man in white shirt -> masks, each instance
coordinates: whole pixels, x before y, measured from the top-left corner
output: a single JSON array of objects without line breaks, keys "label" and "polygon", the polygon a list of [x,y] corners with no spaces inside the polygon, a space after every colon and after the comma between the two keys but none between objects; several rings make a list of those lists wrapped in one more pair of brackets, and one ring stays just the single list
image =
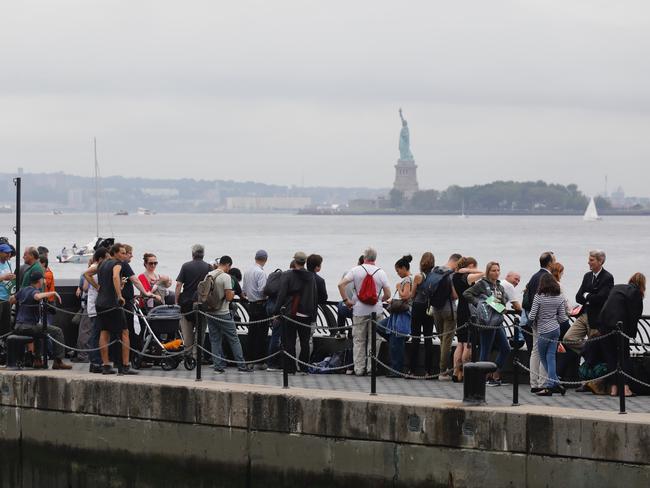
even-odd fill
[{"label": "man in white shirt", "polygon": [[507,306],[510,305],[514,311],[519,314],[522,310],[521,301],[519,294],[515,289],[521,281],[521,277],[519,273],[513,271],[509,271],[504,279],[501,283],[505,291],[506,303]]},{"label": "man in white shirt", "polygon": [[[255,264],[246,271],[243,277],[243,283],[242,290],[248,301],[249,322],[255,322],[248,326],[248,333],[247,337],[248,341],[248,360],[253,361],[258,360],[264,357],[268,349],[267,343],[269,323],[263,321],[267,319],[266,308],[266,297],[263,290],[266,284],[267,278],[264,267],[268,259],[268,253],[264,250],[258,250],[255,255]],[[267,369],[267,365],[263,363],[257,363],[254,368],[262,370]]]},{"label": "man in white shirt", "polygon": [[[364,263],[351,269],[343,278],[338,285],[339,291],[345,305],[353,309],[353,325],[352,329],[353,345],[354,367],[355,374],[359,376],[364,375],[368,369],[367,364],[368,360],[367,347],[371,339],[371,324],[372,312],[376,314],[377,319],[381,319],[383,310],[382,301],[388,299],[391,294],[387,276],[384,270],[376,266],[377,251],[371,247],[364,251]],[[377,302],[373,305],[365,303],[358,299],[358,294],[367,275],[372,276],[377,292]],[[346,286],[350,283],[354,283],[354,293],[352,297],[347,295]]]}]

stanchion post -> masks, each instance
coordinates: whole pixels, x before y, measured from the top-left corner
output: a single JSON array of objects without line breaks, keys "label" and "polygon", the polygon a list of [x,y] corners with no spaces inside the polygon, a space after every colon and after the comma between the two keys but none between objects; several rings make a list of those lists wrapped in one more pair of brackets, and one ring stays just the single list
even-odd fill
[{"label": "stanchion post", "polygon": [[[14,274],[16,275],[15,282],[16,280],[15,293],[19,291],[21,283],[20,263],[21,251],[20,252],[21,240],[21,177],[13,178],[16,188],[16,215],[14,231],[15,238],[16,261]],[[16,324],[15,320],[18,314],[19,303],[15,303],[14,329]]]},{"label": "stanchion post", "polygon": [[519,351],[520,347],[519,330],[519,326],[516,318],[513,328],[514,335],[513,333],[514,340],[513,343],[513,387],[512,402],[512,406],[519,406],[518,398],[519,388]]},{"label": "stanchion post", "polygon": [[[202,320],[200,312],[200,306],[198,303],[194,305],[194,323],[196,332],[195,335],[194,345],[196,352],[196,377],[195,381],[202,381],[202,349],[201,349],[203,342],[203,329],[201,321]],[[189,354],[192,354],[191,350]]]},{"label": "stanchion post", "polygon": [[41,342],[43,370],[48,368],[47,339],[47,315],[46,299],[44,299],[39,303],[42,326],[41,332],[42,336]]},{"label": "stanchion post", "polygon": [[619,399],[619,414],[626,414],[626,407],[625,398],[623,369],[624,357],[624,337],[621,330],[622,322],[620,321],[616,324],[617,340],[617,380]]},{"label": "stanchion post", "polygon": [[284,306],[281,310],[281,321],[280,325],[281,329],[281,346],[282,356],[281,360],[283,375],[283,388],[288,390],[289,386],[288,378],[289,374],[288,367],[289,363],[289,359],[286,354],[285,346],[287,339],[287,333],[286,329],[287,325],[286,315],[286,309]]},{"label": "stanchion post", "polygon": [[470,319],[469,324],[470,329],[471,351],[471,361],[475,363],[479,360],[478,354],[479,348],[478,350],[479,344],[479,331],[477,325],[474,321],[474,319]]},{"label": "stanchion post", "polygon": [[376,384],[377,364],[376,337],[376,312],[371,313],[371,348],[370,346],[371,354],[371,395],[376,395]]}]

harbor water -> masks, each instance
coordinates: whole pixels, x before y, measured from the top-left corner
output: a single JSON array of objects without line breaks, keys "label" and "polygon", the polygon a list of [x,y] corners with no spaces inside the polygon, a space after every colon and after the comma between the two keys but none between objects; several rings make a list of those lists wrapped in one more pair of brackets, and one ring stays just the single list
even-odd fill
[{"label": "harbor water", "polygon": [[[414,256],[414,270],[423,251],[431,250],[440,264],[453,252],[474,256],[481,267],[491,260],[501,262],[502,276],[511,269],[520,272],[524,281],[537,270],[539,253],[552,250],[565,267],[563,282],[569,293],[575,293],[587,268],[587,254],[590,249],[601,249],[607,252],[606,269],[613,273],[617,283],[624,282],[636,271],[650,273],[650,217],[608,217],[596,222],[584,222],[581,216],[471,216],[464,218],[453,216],[320,216],[285,214],[173,214],[106,216],[100,218],[100,235],[131,244],[134,248],[133,268],[137,273],[142,270],[141,256],[145,252],[155,252],[159,262],[159,272],[175,278],[182,263],[189,259],[191,244],[200,243],[206,247],[206,259],[212,260],[224,254],[232,256],[235,266],[245,270],[251,263],[256,250],[262,248],[268,251],[267,273],[277,268],[286,269],[295,251],[321,254],[324,259],[321,275],[326,279],[330,298],[337,299],[336,285],[342,274],[354,264],[365,247],[372,246],[378,250],[378,264],[387,270],[392,281],[399,281],[392,264],[406,252]],[[82,246],[95,237],[95,214],[26,214],[22,218],[22,244],[44,245],[49,248],[51,266],[57,278],[77,279],[85,267],[81,264],[58,264],[55,257],[64,246]],[[14,214],[0,214],[0,234],[13,239]]]}]

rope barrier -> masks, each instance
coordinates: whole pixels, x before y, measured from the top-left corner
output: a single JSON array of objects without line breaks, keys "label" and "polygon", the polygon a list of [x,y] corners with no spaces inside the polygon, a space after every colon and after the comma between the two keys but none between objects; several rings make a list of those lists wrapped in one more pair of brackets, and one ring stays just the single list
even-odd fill
[{"label": "rope barrier", "polygon": [[383,325],[379,322],[375,321],[374,324],[378,327],[389,332],[399,337],[404,337],[414,339],[430,339],[442,337],[446,335],[455,335],[457,331],[469,326],[470,324],[467,323],[457,327],[452,330],[444,332],[439,333],[435,333],[431,335],[414,335],[402,333],[389,329]]},{"label": "rope barrier", "polygon": [[427,380],[437,378],[443,373],[439,373],[431,375],[426,375],[420,376],[408,374],[409,373],[400,372],[387,365],[381,361],[378,357],[374,356],[369,356],[375,360],[377,364],[379,364],[394,374],[398,375],[404,378],[409,379]]},{"label": "rope barrier", "polygon": [[322,371],[333,371],[347,369],[353,366],[353,363],[336,367],[329,368],[325,368],[316,364],[311,363],[307,363],[292,355],[285,351],[278,351],[284,353],[287,357],[306,367],[310,367],[318,369]]},{"label": "rope barrier", "polygon": [[[590,382],[594,382],[613,376],[619,372],[616,370],[603,375],[603,376],[592,379],[576,381],[566,381],[558,380],[557,383],[564,385],[570,386],[574,386],[583,385]],[[520,367],[531,374],[533,374],[544,380],[551,382],[555,382],[557,381],[550,378],[539,373],[535,373],[518,361],[516,361],[516,365]]]},{"label": "rope barrier", "polygon": [[[71,350],[77,352],[93,352],[98,351],[102,349],[102,347],[93,348],[87,349],[76,348],[72,347],[60,342],[55,339],[49,334],[47,334],[48,339],[66,349]],[[112,341],[103,347],[108,347],[122,341],[116,340]]]},{"label": "rope barrier", "polygon": [[279,350],[274,353],[262,358],[256,360],[246,361],[239,361],[233,360],[214,354],[213,352],[206,349],[202,346],[197,344],[195,346],[205,353],[212,357],[223,361],[230,364],[236,364],[240,365],[253,364],[261,363],[269,359],[274,357],[283,352],[283,351]]},{"label": "rope barrier", "polygon": [[648,388],[650,388],[650,384],[636,378],[630,375],[624,371],[621,371],[622,375],[627,378],[639,384]]},{"label": "rope barrier", "polygon": [[[248,321],[240,324],[244,325],[254,325],[269,322],[283,316],[276,315],[268,318],[252,321]],[[225,319],[220,317],[216,315],[213,315],[203,311],[199,311],[200,314],[210,319],[212,319],[218,322],[230,323],[233,319]]]},{"label": "rope barrier", "polygon": [[[543,338],[544,341],[555,343],[560,343],[568,345],[580,345],[589,342],[595,342],[606,338],[619,332],[617,330],[613,330],[608,333],[592,337],[582,340],[558,339],[551,339]],[[520,330],[527,335],[534,336],[534,333],[527,330],[522,327],[519,327],[519,331]],[[538,338],[542,338],[539,335]]]}]

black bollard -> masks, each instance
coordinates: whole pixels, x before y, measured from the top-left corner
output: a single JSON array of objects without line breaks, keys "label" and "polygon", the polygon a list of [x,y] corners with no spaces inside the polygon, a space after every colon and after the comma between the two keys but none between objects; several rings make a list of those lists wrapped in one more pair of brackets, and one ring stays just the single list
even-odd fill
[{"label": "black bollard", "polygon": [[617,379],[619,399],[619,414],[626,414],[626,404],[624,388],[625,380],[623,374],[624,353],[625,343],[625,337],[623,336],[621,328],[623,322],[619,321],[616,326],[617,336]]},{"label": "black bollard", "polygon": [[481,405],[486,403],[485,397],[486,389],[486,374],[493,373],[497,368],[496,364],[491,362],[473,362],[464,364],[464,388],[463,403],[470,405]]},{"label": "black bollard", "polygon": [[374,311],[371,315],[371,367],[371,395],[376,395],[376,385],[377,363],[376,356],[377,358],[376,343],[376,314]]},{"label": "black bollard", "polygon": [[[198,304],[194,304],[194,323],[196,332],[195,337],[196,361],[196,376],[195,381],[202,381],[202,350],[199,346],[203,346],[203,329],[201,323],[201,316],[199,308],[201,306]],[[191,350],[189,354],[192,354]]]}]

